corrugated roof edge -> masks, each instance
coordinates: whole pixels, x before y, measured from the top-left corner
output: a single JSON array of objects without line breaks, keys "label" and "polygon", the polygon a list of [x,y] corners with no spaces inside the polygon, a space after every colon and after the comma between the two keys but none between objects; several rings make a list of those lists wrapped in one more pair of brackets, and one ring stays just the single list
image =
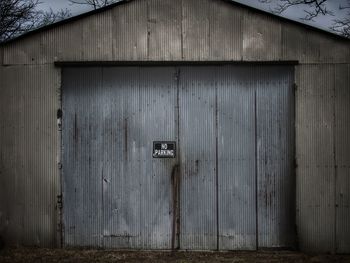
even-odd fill
[{"label": "corrugated roof edge", "polygon": [[[119,5],[125,4],[135,0],[122,0],[118,2],[101,8],[84,13],[59,21],[58,22],[41,27],[23,34],[15,38],[0,43],[0,46],[6,45],[18,40],[39,32],[71,22],[92,15],[103,12],[112,8]],[[258,13],[267,15],[289,23],[295,24],[308,29],[325,34],[332,37],[350,42],[350,39],[345,37],[319,28],[304,24],[300,22],[293,20],[262,10],[241,3],[235,2],[231,0],[213,0],[216,1],[222,1],[238,6],[249,9],[253,11]]]}]

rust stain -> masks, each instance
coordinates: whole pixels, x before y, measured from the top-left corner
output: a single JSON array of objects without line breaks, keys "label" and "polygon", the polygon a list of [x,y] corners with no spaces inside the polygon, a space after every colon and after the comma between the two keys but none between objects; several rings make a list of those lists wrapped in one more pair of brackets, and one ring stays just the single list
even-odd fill
[{"label": "rust stain", "polygon": [[179,201],[180,183],[180,179],[179,164],[175,164],[172,169],[171,173],[172,195],[172,205],[173,203],[172,210],[173,219],[172,226],[172,231],[171,246],[172,250],[179,249],[179,245],[178,240],[179,242],[180,226]]},{"label": "rust stain", "polygon": [[124,121],[124,135],[125,155],[126,161],[128,158],[128,118],[125,118]]},{"label": "rust stain", "polygon": [[78,134],[79,132],[77,122],[77,115],[75,112],[74,119],[74,132],[73,136],[74,142],[77,142],[78,138]]},{"label": "rust stain", "polygon": [[196,160],[195,163],[195,174],[197,175],[199,171],[199,160]]},{"label": "rust stain", "polygon": [[139,236],[137,235],[133,235],[125,233],[123,234],[118,234],[104,235],[103,237],[119,238],[133,238]]}]

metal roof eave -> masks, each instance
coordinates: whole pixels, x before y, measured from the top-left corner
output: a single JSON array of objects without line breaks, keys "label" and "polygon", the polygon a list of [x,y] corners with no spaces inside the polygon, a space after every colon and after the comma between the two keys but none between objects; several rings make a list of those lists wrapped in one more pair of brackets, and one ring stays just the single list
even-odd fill
[{"label": "metal roof eave", "polygon": [[[80,14],[60,21],[41,27],[25,33],[19,36],[0,43],[0,46],[6,45],[18,40],[37,33],[65,24],[78,20],[82,18],[90,16],[95,14],[100,13],[120,5],[122,5],[135,0],[122,0],[118,2],[101,8]],[[285,22],[295,24],[308,29],[325,34],[331,37],[342,40],[349,41],[350,44],[350,39],[340,35],[324,30],[319,28],[304,24],[298,21],[292,20],[263,10],[230,0],[218,0],[223,1],[230,4],[248,9],[257,13],[258,13],[270,16]]]}]

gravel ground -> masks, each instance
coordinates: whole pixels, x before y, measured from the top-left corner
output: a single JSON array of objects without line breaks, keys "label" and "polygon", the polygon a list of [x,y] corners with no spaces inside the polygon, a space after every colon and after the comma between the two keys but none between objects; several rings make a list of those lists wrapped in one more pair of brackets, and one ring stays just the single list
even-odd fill
[{"label": "gravel ground", "polygon": [[288,251],[270,251],[248,252],[166,252],[144,251],[126,251],[104,250],[87,250],[65,249],[49,249],[27,248],[7,248],[0,251],[0,262],[33,262],[37,263],[46,262],[78,262],[76,263],[85,262],[162,262],[170,263],[177,262],[181,263],[194,262],[232,262],[239,263],[264,262],[268,263],[281,262],[285,263],[294,262],[302,263],[305,262],[321,263],[336,262],[350,262],[350,255],[319,255]]}]

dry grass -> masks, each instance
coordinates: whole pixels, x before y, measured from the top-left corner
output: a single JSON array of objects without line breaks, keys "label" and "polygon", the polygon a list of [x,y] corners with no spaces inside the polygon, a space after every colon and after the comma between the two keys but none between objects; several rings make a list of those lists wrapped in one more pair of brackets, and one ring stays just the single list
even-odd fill
[{"label": "dry grass", "polygon": [[296,262],[300,263],[307,262],[319,263],[338,262],[350,262],[350,255],[318,255],[306,254],[298,252],[284,251],[234,252],[173,252],[137,251],[94,250],[60,249],[17,248],[6,248],[0,252],[0,262],[33,262],[37,263],[46,262],[50,263],[59,262],[147,262],[158,262],[171,263],[176,262],[180,263],[195,262],[233,262],[237,263],[254,262],[284,262],[282,263]]}]

